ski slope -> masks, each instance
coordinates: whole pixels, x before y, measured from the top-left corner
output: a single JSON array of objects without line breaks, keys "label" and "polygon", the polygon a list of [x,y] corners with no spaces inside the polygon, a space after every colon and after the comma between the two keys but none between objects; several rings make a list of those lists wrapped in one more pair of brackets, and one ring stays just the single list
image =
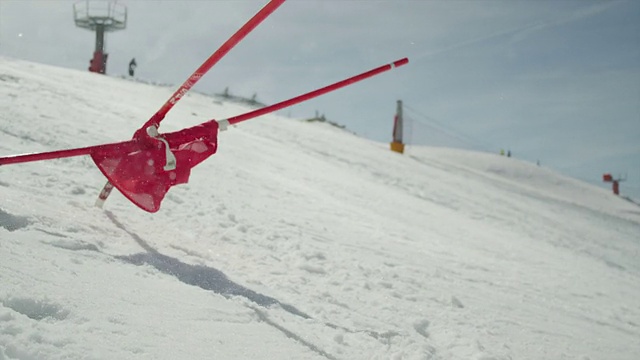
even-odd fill
[{"label": "ski slope", "polygon": [[[529,359],[637,359],[640,349],[640,207],[616,197],[605,190],[513,158],[444,148],[411,147],[404,156],[388,151],[388,145],[365,140],[327,124],[306,122],[273,115],[251,120],[220,134],[218,153],[192,171],[190,183],[172,188],[157,214],[144,213],[115,191],[102,210],[92,206],[105,180],[88,156],[0,167],[0,359]],[[171,95],[173,89],[0,57],[0,155],[52,150],[125,140]],[[220,119],[248,111],[244,107],[192,92],[169,113],[160,130],[167,133],[214,118]]]}]

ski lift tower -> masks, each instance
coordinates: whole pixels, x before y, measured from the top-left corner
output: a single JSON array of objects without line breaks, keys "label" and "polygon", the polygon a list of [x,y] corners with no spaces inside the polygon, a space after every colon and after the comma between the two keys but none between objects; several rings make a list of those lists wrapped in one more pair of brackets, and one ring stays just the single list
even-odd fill
[{"label": "ski lift tower", "polygon": [[396,114],[394,118],[393,136],[393,140],[390,144],[391,150],[403,154],[404,152],[404,143],[402,142],[403,134],[403,108],[402,101],[398,99],[397,103],[397,107]]},{"label": "ski lift tower", "polygon": [[104,74],[106,71],[106,66],[108,54],[105,53],[105,32],[109,32],[126,29],[127,10],[125,5],[114,2],[97,1],[93,2],[87,0],[85,1],[80,1],[74,4],[74,20],[77,27],[95,31],[96,35],[96,43],[93,57],[90,61],[89,71]]}]

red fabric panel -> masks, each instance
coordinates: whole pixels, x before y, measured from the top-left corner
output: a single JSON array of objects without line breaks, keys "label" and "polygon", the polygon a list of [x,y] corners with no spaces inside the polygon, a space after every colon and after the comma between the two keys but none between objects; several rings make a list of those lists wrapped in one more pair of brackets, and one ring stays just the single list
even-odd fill
[{"label": "red fabric panel", "polygon": [[150,212],[157,212],[165,195],[172,186],[188,182],[191,170],[195,166],[216,152],[218,125],[216,121],[211,121],[179,131],[160,135],[169,143],[171,149],[177,160],[175,169],[166,171],[162,168],[166,165],[166,152],[164,143],[139,131],[135,134],[134,139],[138,140],[138,145],[133,150],[127,149],[123,151],[119,149],[99,150],[91,153],[91,157],[102,172],[108,179],[125,197],[144,210]]}]

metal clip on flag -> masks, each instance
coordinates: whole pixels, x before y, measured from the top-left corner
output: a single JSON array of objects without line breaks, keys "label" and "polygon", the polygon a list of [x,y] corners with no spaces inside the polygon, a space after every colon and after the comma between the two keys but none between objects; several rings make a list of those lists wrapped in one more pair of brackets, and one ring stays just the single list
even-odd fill
[{"label": "metal clip on flag", "polygon": [[150,212],[157,212],[165,195],[172,186],[189,182],[190,170],[216,152],[218,130],[224,130],[228,126],[279,110],[322,95],[408,63],[408,59],[404,58],[299,96],[223,120],[217,121],[213,119],[196,126],[170,133],[159,133],[158,128],[167,113],[209,69],[263,20],[286,0],[272,0],[264,7],[204,62],[155,114],[139,129],[135,132],[132,140],[73,149],[0,157],[0,165],[4,165],[85,155],[90,155],[102,173],[107,177],[108,181],[100,194],[96,204],[101,205],[107,198],[113,187],[117,188],[121,193],[141,209]]}]

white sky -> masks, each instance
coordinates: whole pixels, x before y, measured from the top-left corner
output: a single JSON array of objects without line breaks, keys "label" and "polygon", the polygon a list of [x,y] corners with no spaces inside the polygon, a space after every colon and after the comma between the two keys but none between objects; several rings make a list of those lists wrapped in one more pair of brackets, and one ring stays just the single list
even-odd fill
[{"label": "white sky", "polygon": [[[424,122],[415,126],[410,142],[458,145],[445,133],[467,138],[466,147],[495,152],[502,148],[511,149],[515,156],[548,165],[597,184],[603,172],[629,176],[621,188],[640,197],[640,23],[640,1],[336,1],[292,0],[285,3],[212,70],[197,88],[205,92],[220,92],[228,85],[232,93],[249,96],[256,93],[259,101],[273,103],[406,56],[411,63],[403,68],[283,112],[296,117],[312,117],[315,109],[366,138],[389,142],[396,99],[400,99],[421,114],[407,112],[412,119]],[[191,72],[263,5],[266,1],[119,1],[128,6],[128,29],[107,35],[108,72],[113,75],[125,74],[129,59],[137,58],[139,78],[179,85]],[[72,1],[47,1],[1,0],[0,5],[0,54],[78,69],[86,69],[93,50],[94,36],[88,31],[73,27]]]},{"label": "white sky", "polygon": [[[640,207],[602,189],[525,161],[484,153],[420,146],[404,156],[391,152],[386,144],[363,139],[326,124],[299,121],[271,114],[239,125],[219,134],[219,152],[194,168],[189,183],[171,188],[157,214],[144,213],[115,190],[102,211],[92,205],[105,179],[88,156],[0,166],[0,360],[123,359],[237,359],[258,360],[289,359],[349,360],[426,359],[458,360],[481,359],[633,359],[640,351],[640,242]],[[0,57],[0,155],[44,151],[128,139],[140,125],[139,118],[156,110],[154,103],[164,101],[173,90],[94,74]],[[209,110],[227,116],[248,111],[243,106],[192,93],[182,99],[162,124],[161,131],[180,129],[206,120]]]}]

